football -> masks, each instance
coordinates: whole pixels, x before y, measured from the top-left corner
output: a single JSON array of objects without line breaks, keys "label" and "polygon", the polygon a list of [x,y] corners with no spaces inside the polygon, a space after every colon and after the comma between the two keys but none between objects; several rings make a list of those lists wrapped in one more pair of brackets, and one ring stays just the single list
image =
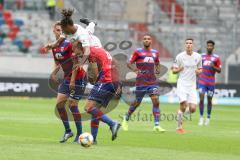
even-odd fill
[{"label": "football", "polygon": [[82,133],[79,137],[79,138],[78,142],[84,147],[90,147],[93,143],[93,137],[90,133],[84,132],[86,133]]}]

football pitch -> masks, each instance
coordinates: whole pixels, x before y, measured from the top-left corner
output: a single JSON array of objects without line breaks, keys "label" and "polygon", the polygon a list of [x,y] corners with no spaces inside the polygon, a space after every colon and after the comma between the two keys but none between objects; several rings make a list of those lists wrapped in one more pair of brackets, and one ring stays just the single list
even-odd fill
[{"label": "football pitch", "polygon": [[[153,125],[151,114],[151,104],[143,103],[138,109],[129,124],[129,131],[125,132],[120,130],[117,140],[112,143],[109,129],[106,124],[100,123],[98,139],[98,145],[88,148],[84,148],[76,144],[71,144],[73,138],[63,145],[58,142],[63,133],[63,129],[61,121],[56,118],[54,111],[55,99],[16,98],[0,98],[0,160],[58,160],[73,159],[94,160],[98,159],[109,160],[168,160],[181,159],[188,160],[192,159],[197,160],[240,160],[240,106],[214,106],[212,116],[212,120],[209,126],[197,126],[199,115],[198,111],[190,117],[185,117],[184,127],[188,133],[181,135],[175,134],[176,122],[173,117],[178,107],[177,105],[169,104],[161,104],[161,111],[166,116],[162,118],[161,126],[168,131],[164,133],[156,133],[152,131]],[[110,117],[119,121],[122,121],[122,115],[127,111],[128,107],[123,101],[116,109],[109,114]],[[86,120],[83,124],[83,131],[90,132],[90,122]],[[83,110],[84,100],[79,105],[80,110]],[[72,121],[71,127],[75,132],[75,126]]]}]

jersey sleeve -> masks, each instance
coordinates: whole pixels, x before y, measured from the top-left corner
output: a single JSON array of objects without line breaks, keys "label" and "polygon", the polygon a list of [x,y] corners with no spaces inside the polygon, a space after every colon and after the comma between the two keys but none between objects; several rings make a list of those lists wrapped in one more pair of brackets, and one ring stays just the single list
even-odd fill
[{"label": "jersey sleeve", "polygon": [[82,47],[90,47],[89,35],[87,33],[83,33],[85,34],[80,35],[78,39],[78,40],[82,45]]},{"label": "jersey sleeve", "polygon": [[175,68],[179,68],[181,66],[180,57],[178,56],[177,55],[173,63],[173,67]]},{"label": "jersey sleeve", "polygon": [[221,59],[219,58],[217,58],[216,65],[216,67],[221,68],[222,64],[221,63]]},{"label": "jersey sleeve", "polygon": [[129,60],[130,64],[131,63],[137,62],[136,61],[138,58],[138,52],[136,51],[134,51],[130,59]]},{"label": "jersey sleeve", "polygon": [[202,69],[202,58],[203,57],[199,56],[199,60],[197,66],[198,69]]},{"label": "jersey sleeve", "polygon": [[160,62],[160,53],[158,51],[156,54],[155,64],[158,65]]}]

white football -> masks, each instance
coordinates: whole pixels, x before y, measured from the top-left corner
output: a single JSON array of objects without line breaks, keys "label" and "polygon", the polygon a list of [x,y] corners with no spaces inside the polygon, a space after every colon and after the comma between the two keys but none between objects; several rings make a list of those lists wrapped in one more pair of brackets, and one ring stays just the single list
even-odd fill
[{"label": "white football", "polygon": [[84,132],[86,133],[82,133],[79,137],[78,142],[84,147],[90,147],[93,143],[93,137],[90,133]]}]

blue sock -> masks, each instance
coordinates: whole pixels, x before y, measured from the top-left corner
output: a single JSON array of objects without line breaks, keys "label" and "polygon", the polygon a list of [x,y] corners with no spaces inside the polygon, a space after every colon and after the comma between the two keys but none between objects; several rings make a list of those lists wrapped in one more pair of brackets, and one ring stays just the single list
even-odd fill
[{"label": "blue sock", "polygon": [[212,103],[208,103],[207,110],[207,115],[208,113],[207,118],[209,118],[210,120],[212,108]]},{"label": "blue sock", "polygon": [[160,110],[158,104],[157,106],[153,106],[152,113],[153,111],[154,121],[155,126],[158,126],[159,124],[160,119],[159,121],[160,114]]},{"label": "blue sock", "polygon": [[116,123],[114,121],[105,114],[101,117],[101,119],[102,121],[110,126],[110,127],[114,125]]},{"label": "blue sock", "polygon": [[83,134],[82,133],[82,128],[81,119],[81,115],[78,109],[78,106],[70,106],[70,109],[73,115],[73,116],[77,130],[77,135]]},{"label": "blue sock", "polygon": [[91,133],[94,139],[95,142],[97,137],[99,125],[99,119],[92,119],[91,122]]},{"label": "blue sock", "polygon": [[204,111],[204,101],[200,101],[199,105],[200,115],[202,117],[203,117]]},{"label": "blue sock", "polygon": [[65,132],[69,133],[70,131],[71,133],[70,125],[68,119],[67,113],[65,107],[57,107],[58,112],[64,126],[65,130]]}]

